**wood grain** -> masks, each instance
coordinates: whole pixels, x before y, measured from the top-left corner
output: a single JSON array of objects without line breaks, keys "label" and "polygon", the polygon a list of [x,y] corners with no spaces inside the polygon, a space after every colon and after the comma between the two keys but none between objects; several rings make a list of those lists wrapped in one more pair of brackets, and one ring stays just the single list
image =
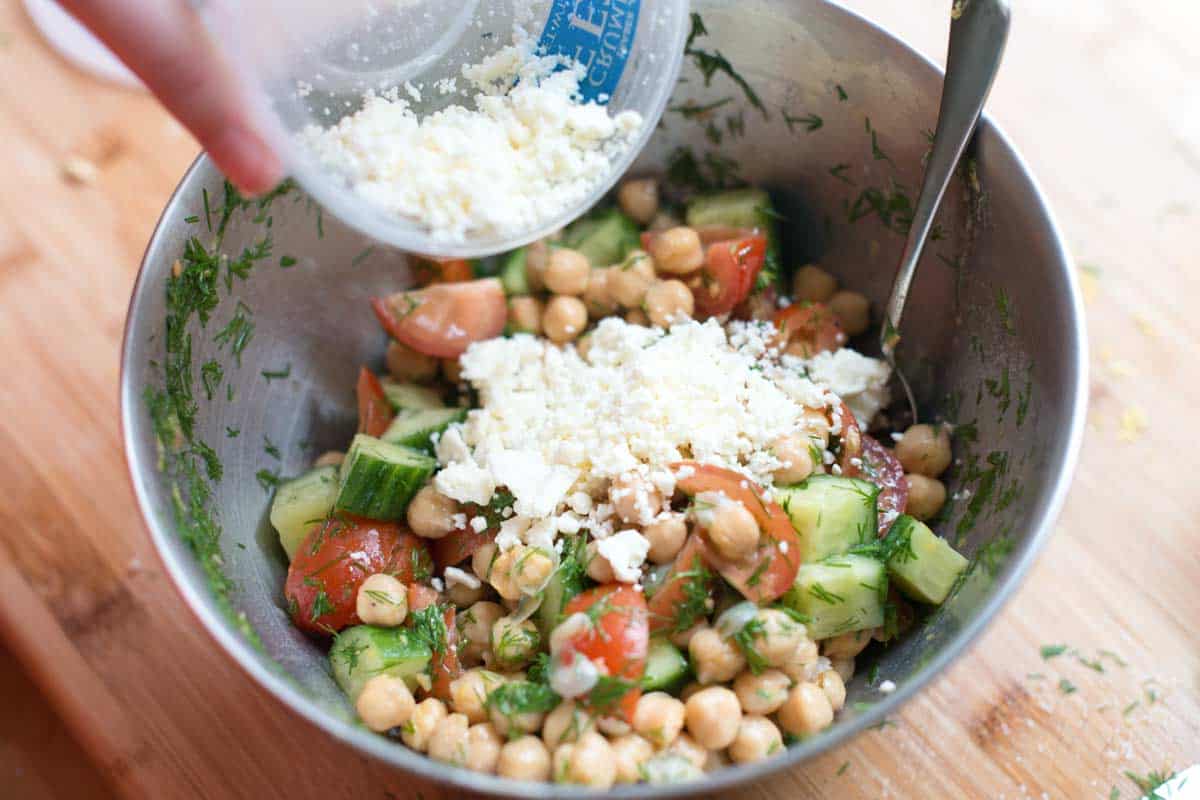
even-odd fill
[{"label": "wood grain", "polygon": [[[1200,10],[1195,4],[1140,4],[1132,0],[1066,0],[1019,6],[1009,56],[990,105],[1042,181],[1086,272],[1093,353],[1092,408],[1083,462],[1059,531],[1025,585],[977,647],[889,724],[787,775],[741,793],[756,798],[1107,797],[1115,785],[1127,799],[1137,793],[1121,772],[1184,767],[1200,759],[1200,502],[1187,461],[1186,421],[1200,400],[1192,343],[1200,339],[1200,271],[1192,240],[1200,221],[1200,52],[1194,45]],[[117,419],[118,350],[124,311],[141,252],[165,199],[196,152],[196,144],[148,98],[96,84],[58,61],[37,38],[15,2],[0,4],[0,148],[0,348],[6,375],[0,399],[0,634],[114,791],[129,797],[403,797],[442,794],[368,762],[283,710],[238,671],[199,628],[169,584],[146,537],[124,475]],[[33,775],[22,796],[59,796],[69,790],[55,764],[70,757],[65,742],[45,738],[56,722],[30,699],[13,718],[5,704],[5,737],[23,742],[0,751],[0,770]],[[943,0],[849,2],[935,57],[942,53],[948,24]],[[94,185],[75,185],[63,178],[62,165],[76,155],[100,168]],[[1068,643],[1086,659],[1101,658],[1102,674],[1071,654],[1043,661],[1039,646]],[[71,796],[104,796],[93,784]]]}]

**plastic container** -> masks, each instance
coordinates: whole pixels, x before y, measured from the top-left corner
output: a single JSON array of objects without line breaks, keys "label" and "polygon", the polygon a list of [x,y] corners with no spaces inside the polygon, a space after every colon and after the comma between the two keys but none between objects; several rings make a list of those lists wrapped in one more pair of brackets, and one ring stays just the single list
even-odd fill
[{"label": "plastic container", "polygon": [[[460,4],[418,0],[210,0],[200,9],[215,39],[248,78],[246,84],[261,127],[283,157],[286,168],[328,211],[374,238],[408,251],[446,257],[472,257],[505,251],[556,231],[595,203],[625,171],[653,133],[676,82],[689,22],[688,0],[466,0]],[[474,64],[514,41],[514,22],[535,37],[548,53],[568,54],[590,68],[580,90],[585,99],[606,103],[611,114],[633,109],[643,117],[643,125],[623,154],[613,160],[611,173],[573,207],[536,227],[508,237],[473,235],[461,242],[438,240],[421,224],[389,213],[361,198],[341,175],[322,166],[296,135],[309,124],[326,128],[361,109],[364,95],[410,84],[430,87],[443,78],[460,76],[463,65]],[[452,104],[472,107],[462,79],[455,94],[424,91],[412,108],[421,117]]]}]

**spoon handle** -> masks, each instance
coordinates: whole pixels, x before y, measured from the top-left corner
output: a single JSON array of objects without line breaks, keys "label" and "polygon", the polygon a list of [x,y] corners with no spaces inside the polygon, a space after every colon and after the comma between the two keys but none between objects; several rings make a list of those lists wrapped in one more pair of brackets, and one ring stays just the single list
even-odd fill
[{"label": "spoon handle", "polygon": [[898,330],[911,282],[936,213],[950,180],[975,128],[999,67],[1009,31],[1011,13],[1009,0],[956,0],[954,8],[958,16],[952,21],[946,70],[937,126],[920,193],[887,306],[881,341],[884,352],[890,356],[899,340]]}]

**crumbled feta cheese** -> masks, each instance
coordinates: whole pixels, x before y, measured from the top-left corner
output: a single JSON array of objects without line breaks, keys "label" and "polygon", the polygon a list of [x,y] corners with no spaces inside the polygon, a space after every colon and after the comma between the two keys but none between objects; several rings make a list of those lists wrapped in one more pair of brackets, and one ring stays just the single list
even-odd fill
[{"label": "crumbled feta cheese", "polygon": [[886,362],[864,356],[850,348],[843,348],[835,352],[824,352],[804,362],[809,376],[815,382],[826,386],[843,400],[853,413],[861,426],[866,427],[878,411],[889,402],[888,382],[892,371]]},{"label": "crumbled feta cheese", "polygon": [[451,566],[446,568],[444,572],[445,583],[448,588],[457,585],[461,585],[468,589],[473,590],[479,589],[482,585],[480,579],[471,573],[456,567]]},{"label": "crumbled feta cheese", "polygon": [[472,530],[477,533],[481,533],[488,528],[488,522],[486,518],[482,516],[476,516],[470,519],[469,524]]},{"label": "crumbled feta cheese", "polygon": [[892,680],[885,680],[878,686],[880,693],[889,694],[894,692],[897,686]]},{"label": "crumbled feta cheese", "polygon": [[[383,94],[367,93],[362,108],[326,130],[311,124],[300,133],[299,140],[323,166],[344,176],[357,194],[386,213],[418,222],[443,241],[463,241],[468,234],[507,236],[530,230],[586,199],[591,190],[610,175],[614,160],[626,151],[643,122],[638,112],[624,111],[611,118],[605,106],[579,101],[578,89],[587,69],[568,58],[536,55],[536,39],[529,37],[492,55],[480,64],[464,66],[461,76],[477,90],[471,109],[456,104],[419,119],[409,103],[422,100],[418,88],[404,83],[405,99],[396,88]],[[443,94],[456,88],[451,77],[434,85]]]},{"label": "crumbled feta cheese", "polygon": [[597,547],[598,553],[608,561],[617,580],[626,583],[636,582],[640,577],[641,569],[649,550],[649,541],[637,530],[627,529],[616,533],[598,542]]},{"label": "crumbled feta cheese", "polygon": [[441,592],[445,590],[445,585],[442,579],[435,576],[430,579],[432,587],[437,591]]},{"label": "crumbled feta cheese", "polygon": [[550,670],[549,685],[561,697],[569,699],[582,696],[592,689],[598,681],[600,674],[595,664],[587,657],[577,652],[572,651],[564,654],[563,659],[555,659]]},{"label": "crumbled feta cheese", "polygon": [[437,491],[459,502],[469,502],[481,505],[488,503],[497,486],[490,472],[469,461],[451,463],[439,471],[434,478],[434,486]]}]

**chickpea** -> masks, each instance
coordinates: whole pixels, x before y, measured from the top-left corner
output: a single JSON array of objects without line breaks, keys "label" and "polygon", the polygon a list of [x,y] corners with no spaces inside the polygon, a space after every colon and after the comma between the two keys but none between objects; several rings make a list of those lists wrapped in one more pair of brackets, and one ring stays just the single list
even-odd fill
[{"label": "chickpea", "polygon": [[771,452],[783,464],[773,472],[774,482],[778,485],[788,485],[798,483],[809,477],[815,469],[811,440],[804,436],[795,434],[782,436],[775,440],[771,447]]},{"label": "chickpea", "polygon": [[517,735],[535,733],[541,729],[544,722],[545,714],[541,712],[525,712],[505,714],[498,708],[493,707],[490,711],[490,720],[497,730],[503,735],[511,738]]},{"label": "chickpea", "polygon": [[499,552],[491,563],[488,577],[488,581],[502,598],[506,600],[518,600],[521,596],[521,590],[516,580],[515,571],[516,564],[526,555],[527,548],[522,545],[516,545],[507,550]]},{"label": "chickpea", "polygon": [[542,729],[542,738],[548,748],[554,749],[565,743],[575,742],[582,733],[592,730],[594,723],[591,717],[584,711],[578,707],[574,701],[568,700],[562,702],[554,709],[547,714]]},{"label": "chickpea", "polygon": [[487,585],[481,582],[478,587],[473,587],[458,581],[446,584],[445,595],[447,599],[460,609],[465,609],[484,599],[490,591]]},{"label": "chickpea", "polygon": [[807,637],[802,640],[789,658],[781,667],[782,671],[793,681],[805,680],[809,673],[809,669],[817,660],[819,656],[818,644]]},{"label": "chickpea", "polygon": [[473,573],[483,582],[490,583],[490,576],[493,563],[498,555],[498,547],[493,543],[489,543],[480,547],[472,556],[471,564]]},{"label": "chickpea", "polygon": [[527,548],[524,553],[515,563],[513,567],[514,579],[518,588],[522,594],[529,595],[535,594],[543,588],[554,570],[555,564],[551,557],[543,550],[539,548]]},{"label": "chickpea", "polygon": [[792,659],[801,642],[808,638],[803,624],[797,621],[780,609],[763,608],[758,610],[755,618],[759,623],[759,629],[751,639],[751,645],[770,667],[781,667]]},{"label": "chickpea", "polygon": [[495,665],[502,669],[517,669],[525,665],[535,654],[540,643],[540,636],[534,621],[528,620],[518,623],[506,615],[493,624],[491,639],[492,650]]},{"label": "chickpea", "polygon": [[458,503],[435,489],[432,483],[428,483],[418,491],[409,504],[406,514],[408,525],[415,534],[423,538],[434,539],[441,539],[456,528],[452,516],[460,511]]},{"label": "chickpea", "polygon": [[814,264],[808,264],[797,270],[793,278],[793,287],[792,298],[795,302],[806,301],[826,303],[831,299],[837,290],[837,280],[830,274]]},{"label": "chickpea", "polygon": [[659,189],[657,180],[650,178],[626,180],[618,187],[617,201],[621,211],[641,225],[646,225],[650,223],[658,212],[659,204]]},{"label": "chickpea", "polygon": [[671,323],[692,317],[694,312],[694,299],[691,292],[686,285],[676,279],[655,282],[646,292],[644,303],[644,309],[651,323],[660,327],[668,327]]},{"label": "chickpea", "polygon": [[457,627],[459,643],[458,650],[460,658],[471,663],[477,663],[490,646],[491,628],[504,614],[504,610],[499,604],[489,601],[478,601],[457,617]]},{"label": "chickpea", "polygon": [[709,540],[721,555],[732,560],[739,560],[751,554],[758,545],[760,534],[757,522],[750,512],[742,503],[721,498],[711,508],[700,513],[701,522],[706,524]]},{"label": "chickpea", "polygon": [[661,749],[671,744],[682,730],[685,719],[685,704],[665,692],[657,691],[644,694],[637,700],[632,721],[633,729],[657,748]]},{"label": "chickpea", "polygon": [[664,564],[671,563],[681,548],[687,536],[687,528],[683,514],[671,512],[666,515],[661,515],[643,528],[643,534],[649,543],[648,559],[657,564]]},{"label": "chickpea", "polygon": [[907,429],[895,447],[895,454],[907,473],[913,473],[935,478],[942,474],[951,464],[951,444],[947,427],[940,425],[917,424]]},{"label": "chickpea", "polygon": [[746,665],[745,657],[735,643],[725,639],[713,628],[705,627],[693,635],[688,645],[688,651],[695,669],[698,682],[708,684],[732,680]]},{"label": "chickpea", "polygon": [[424,383],[432,380],[438,373],[439,364],[436,358],[419,352],[395,340],[390,340],[385,353],[385,363],[390,374],[398,380],[402,381]]},{"label": "chickpea", "polygon": [[609,495],[614,510],[620,519],[628,523],[649,523],[662,507],[663,501],[661,492],[645,478],[632,471],[619,475],[611,484]]},{"label": "chickpea", "polygon": [[907,513],[920,520],[926,521],[935,517],[945,504],[947,493],[945,486],[940,480],[909,472],[906,476],[908,491]]},{"label": "chickpea", "polygon": [[616,768],[611,747],[606,739],[594,730],[582,734],[574,744],[561,745],[555,752],[554,763],[555,778],[559,782],[568,783],[603,789],[611,788],[616,779]]},{"label": "chickpea", "polygon": [[313,467],[332,466],[339,466],[345,461],[345,453],[340,451],[327,451],[317,458],[314,462]]},{"label": "chickpea", "polygon": [[692,696],[705,688],[705,685],[697,681],[689,681],[679,693],[679,700],[685,703]]},{"label": "chickpea", "polygon": [[656,278],[653,259],[643,250],[633,250],[621,264],[614,267],[609,277],[609,288],[614,299],[623,307],[630,309],[641,308],[646,291]]},{"label": "chickpea", "polygon": [[364,624],[382,627],[396,627],[404,621],[408,610],[407,596],[408,590],[406,586],[394,577],[386,574],[378,573],[369,576],[360,586],[356,596],[356,613]]},{"label": "chickpea", "polygon": [[534,781],[548,781],[551,775],[551,763],[550,754],[543,742],[535,736],[527,735],[504,744],[501,748],[497,765],[497,773],[501,776],[517,780]]},{"label": "chickpea", "polygon": [[467,671],[450,683],[449,691],[451,707],[455,713],[463,714],[473,724],[482,722],[488,719],[488,711],[486,707],[486,700],[489,693],[503,683],[501,676],[487,670],[476,668]]},{"label": "chickpea", "polygon": [[829,300],[830,309],[846,334],[851,337],[864,333],[870,328],[870,302],[866,296],[860,293],[846,290],[842,290],[835,293]]},{"label": "chickpea", "polygon": [[544,280],[544,275],[549,261],[550,251],[548,240],[544,239],[528,244],[525,249],[525,270],[527,282],[531,291],[536,292],[542,291],[545,287]]},{"label": "chickpea", "polygon": [[744,713],[754,715],[764,715],[772,713],[780,707],[786,698],[791,684],[791,679],[783,672],[777,669],[767,669],[757,675],[748,670],[739,674],[732,685]]},{"label": "chickpea", "polygon": [[633,325],[638,325],[644,327],[649,327],[651,323],[646,312],[639,308],[635,309],[631,309],[627,311],[624,318],[627,323]]},{"label": "chickpea", "polygon": [[822,409],[805,408],[802,413],[799,424],[802,431],[823,450],[828,448],[831,435],[831,426],[826,410]]},{"label": "chickpea", "polygon": [[594,268],[589,273],[587,285],[582,297],[590,317],[599,318],[612,314],[617,310],[618,305],[613,295],[611,284],[616,267]]},{"label": "chickpea", "polygon": [[470,726],[467,735],[466,757],[464,765],[468,770],[490,774],[495,772],[504,740],[491,723],[481,723]]},{"label": "chickpea", "polygon": [[545,336],[555,343],[562,344],[576,339],[586,327],[588,318],[586,306],[579,298],[562,295],[554,295],[546,306],[542,321]]},{"label": "chickpea", "polygon": [[649,251],[654,260],[658,272],[673,275],[685,275],[695,272],[703,265],[705,256],[701,241],[697,232],[691,228],[680,226],[663,231],[653,236],[649,244]]},{"label": "chickpea", "polygon": [[415,703],[410,690],[402,679],[387,675],[376,675],[367,681],[354,704],[359,717],[368,728],[376,732],[383,732],[405,724],[410,720],[413,714]]},{"label": "chickpea", "polygon": [[823,672],[817,676],[816,683],[826,695],[834,712],[840,711],[844,707],[847,694],[845,684],[840,675],[835,670],[831,669]]},{"label": "chickpea", "polygon": [[710,686],[691,696],[685,705],[686,726],[689,733],[700,745],[708,749],[724,749],[736,738],[741,712],[740,704],[734,692],[722,686]]},{"label": "chickpea", "polygon": [[547,290],[554,294],[575,296],[583,293],[587,287],[591,266],[586,256],[578,251],[567,248],[556,248],[551,251],[543,278]]},{"label": "chickpea", "polygon": [[518,296],[510,299],[508,305],[508,322],[513,330],[537,335],[541,333],[542,327],[543,305],[539,299],[531,296]]},{"label": "chickpea", "polygon": [[858,655],[871,641],[872,630],[861,630],[851,632],[827,639],[821,643],[822,652],[828,659],[852,658]]},{"label": "chickpea", "polygon": [[438,724],[447,717],[448,712],[445,703],[439,699],[430,697],[423,700],[416,705],[409,720],[401,726],[401,738],[408,747],[419,752],[426,752],[429,741]]},{"label": "chickpea", "polygon": [[603,734],[611,738],[625,735],[632,732],[632,726],[623,717],[612,715],[604,715],[596,718],[596,728]]},{"label": "chickpea", "polygon": [[815,683],[801,682],[791,689],[786,700],[777,713],[779,724],[787,732],[797,736],[802,736],[817,733],[830,725],[833,719],[833,708],[827,696]]},{"label": "chickpea", "polygon": [[740,722],[736,737],[729,747],[729,754],[733,761],[738,764],[749,763],[763,760],[777,752],[783,747],[782,734],[775,724],[764,716],[745,716]]},{"label": "chickpea", "polygon": [[593,540],[587,543],[585,551],[587,561],[586,568],[588,576],[598,583],[610,583],[616,580],[615,574],[609,561],[599,553],[597,541]]},{"label": "chickpea", "polygon": [[856,666],[854,658],[846,658],[844,659],[830,659],[832,668],[842,679],[844,683],[849,682],[854,675]]},{"label": "chickpea", "polygon": [[435,760],[460,766],[464,766],[467,760],[469,721],[465,714],[451,713],[436,724],[428,743],[428,756]]},{"label": "chickpea", "polygon": [[703,769],[708,759],[708,750],[698,743],[692,736],[685,732],[680,734],[666,751],[685,758],[698,769]]},{"label": "chickpea", "polygon": [[[669,638],[671,643],[684,650],[688,649],[693,635],[705,627],[705,621],[700,621],[685,630],[671,633]],[[711,600],[710,602],[710,610],[711,608]]]},{"label": "chickpea", "polygon": [[641,781],[641,767],[653,756],[654,750],[653,745],[644,738],[636,734],[626,734],[613,739],[610,743],[613,753],[614,764],[616,769],[616,784],[633,784]]}]

